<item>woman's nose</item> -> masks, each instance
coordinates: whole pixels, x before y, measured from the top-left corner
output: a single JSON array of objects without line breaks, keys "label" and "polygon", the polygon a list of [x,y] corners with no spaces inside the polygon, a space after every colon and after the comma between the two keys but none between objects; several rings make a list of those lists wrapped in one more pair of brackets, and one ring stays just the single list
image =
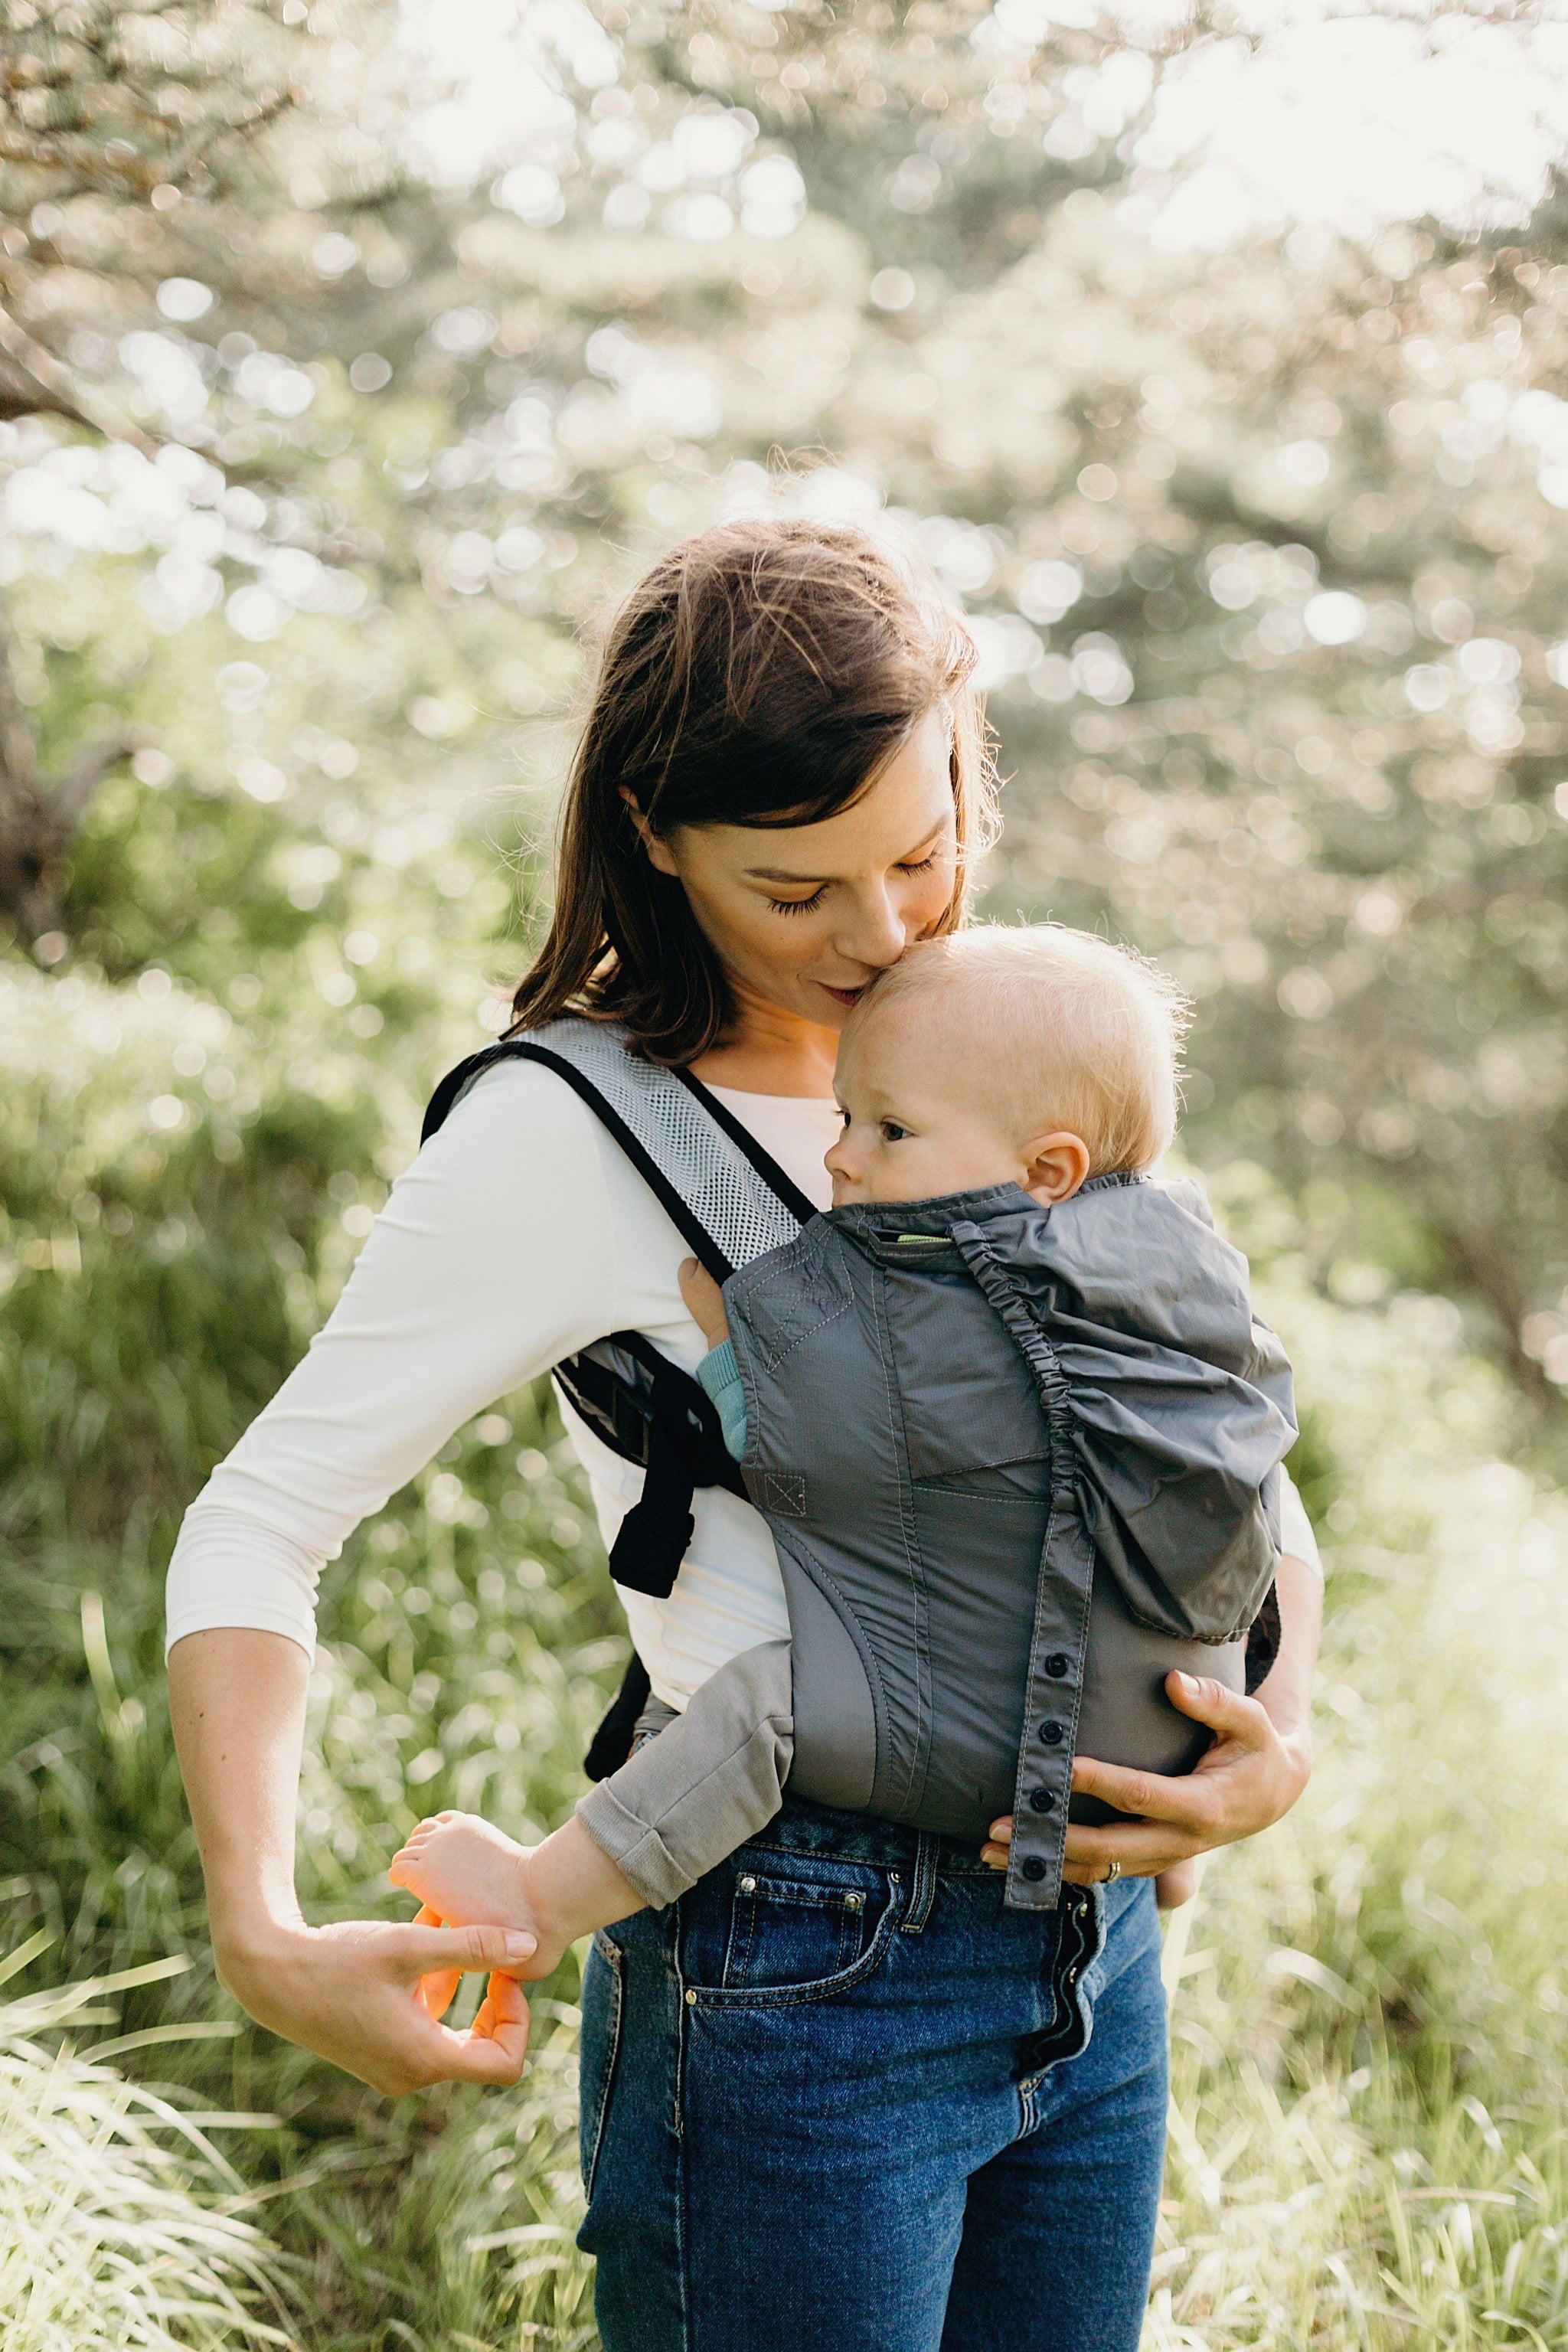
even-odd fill
[{"label": "woman's nose", "polygon": [[857,896],[835,943],[839,952],[847,960],[880,971],[899,961],[909,942],[910,931],[891,893],[884,887]]}]

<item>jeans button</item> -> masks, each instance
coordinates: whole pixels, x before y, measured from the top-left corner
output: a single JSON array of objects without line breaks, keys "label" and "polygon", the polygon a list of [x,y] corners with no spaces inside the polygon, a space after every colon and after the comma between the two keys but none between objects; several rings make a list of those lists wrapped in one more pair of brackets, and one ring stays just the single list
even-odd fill
[{"label": "jeans button", "polygon": [[1021,1866],[1024,1878],[1032,1883],[1037,1883],[1045,1877],[1047,1866],[1042,1857],[1032,1855],[1026,1858]]},{"label": "jeans button", "polygon": [[1063,1679],[1068,1675],[1070,1661],[1067,1654],[1058,1652],[1050,1654],[1044,1660],[1045,1673],[1052,1679]]},{"label": "jeans button", "polygon": [[1048,1789],[1037,1788],[1031,1792],[1028,1801],[1032,1810],[1038,1813],[1045,1814],[1054,1810],[1057,1801],[1055,1793]]}]

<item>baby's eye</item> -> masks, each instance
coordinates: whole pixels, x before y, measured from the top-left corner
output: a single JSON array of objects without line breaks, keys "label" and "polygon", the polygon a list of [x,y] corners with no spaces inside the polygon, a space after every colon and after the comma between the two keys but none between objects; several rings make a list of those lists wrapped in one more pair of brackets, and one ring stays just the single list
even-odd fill
[{"label": "baby's eye", "polygon": [[894,1143],[901,1139],[908,1139],[910,1131],[893,1120],[885,1118],[879,1124],[882,1139],[889,1143]]}]

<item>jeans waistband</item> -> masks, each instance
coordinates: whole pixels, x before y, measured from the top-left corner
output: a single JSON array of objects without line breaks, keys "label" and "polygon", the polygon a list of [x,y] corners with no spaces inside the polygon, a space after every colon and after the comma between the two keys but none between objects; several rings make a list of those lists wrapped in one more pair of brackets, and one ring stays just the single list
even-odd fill
[{"label": "jeans waistband", "polygon": [[978,1845],[868,1815],[826,1807],[786,1792],[782,1810],[757,1836],[754,1843],[774,1849],[872,1865],[912,1864],[922,1835],[926,1839],[939,1874],[1001,1878],[981,1858]]}]

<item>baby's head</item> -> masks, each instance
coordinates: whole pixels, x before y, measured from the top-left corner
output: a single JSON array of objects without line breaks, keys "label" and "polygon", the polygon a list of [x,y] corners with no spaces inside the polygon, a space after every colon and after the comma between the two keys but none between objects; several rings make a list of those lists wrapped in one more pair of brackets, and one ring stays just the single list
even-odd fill
[{"label": "baby's head", "polygon": [[1068,1199],[1089,1176],[1146,1170],[1161,1157],[1175,1129],[1178,1056],[1187,1008],[1175,984],[1142,957],[1084,932],[1047,924],[1029,928],[978,927],[914,946],[866,992],[844,1028],[835,1077],[846,1130],[827,1156],[836,1204],[917,1200],[1014,1181],[1045,1202]]}]

